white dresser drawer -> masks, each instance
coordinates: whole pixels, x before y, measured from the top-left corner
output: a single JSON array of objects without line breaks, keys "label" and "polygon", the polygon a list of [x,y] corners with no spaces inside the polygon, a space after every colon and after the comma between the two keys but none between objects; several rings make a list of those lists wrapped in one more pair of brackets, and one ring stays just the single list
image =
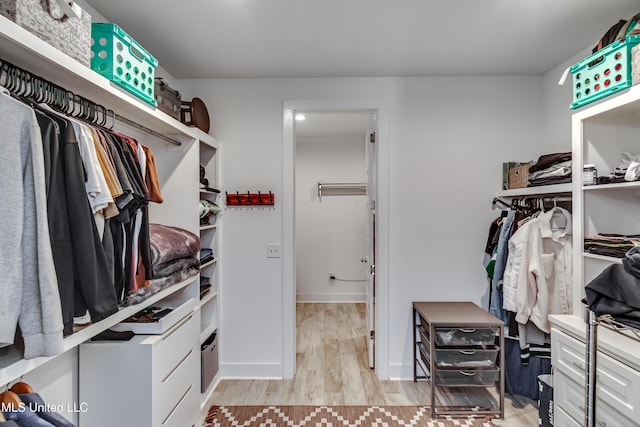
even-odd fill
[{"label": "white dresser drawer", "polygon": [[584,385],[579,384],[575,381],[566,375],[560,370],[556,370],[554,374],[555,387],[554,390],[554,400],[555,408],[563,410],[577,422],[581,424],[584,420],[585,416],[585,396]]},{"label": "white dresser drawer", "polygon": [[158,340],[154,346],[153,356],[154,374],[161,378],[166,378],[171,371],[173,371],[189,352],[198,346],[199,330],[199,325],[193,313],[179,322],[162,336],[158,336]]},{"label": "white dresser drawer", "polygon": [[597,392],[597,398],[611,407],[618,413],[628,418],[636,420],[640,420],[640,372],[633,369],[598,351],[597,356],[597,375],[596,380]]},{"label": "white dresser drawer", "polygon": [[583,427],[583,423],[576,421],[563,410],[562,409],[558,409],[555,411],[554,426],[561,427]]},{"label": "white dresser drawer", "polygon": [[640,425],[621,415],[618,411],[603,403],[601,399],[597,399],[596,406],[595,427],[637,427]]},{"label": "white dresser drawer", "polygon": [[[607,406],[604,411],[614,412],[623,419],[640,420],[640,372],[598,351],[596,357],[597,366],[596,377],[596,393],[597,401]],[[584,407],[585,360],[586,354],[586,348],[585,344],[556,329],[552,328],[552,356],[557,375],[562,376],[555,382],[561,390],[556,390],[556,401],[563,399],[567,402],[575,402],[578,398],[574,395],[576,390],[563,390],[565,381],[560,378],[569,379],[565,382],[575,384],[583,395],[580,407]],[[565,409],[569,414],[573,415],[572,411],[568,405]]]},{"label": "white dresser drawer", "polygon": [[176,404],[166,417],[161,420],[159,426],[164,427],[191,427],[193,424],[194,414],[199,414],[200,409],[199,404],[200,393],[198,384],[192,384],[180,398]]},{"label": "white dresser drawer", "polygon": [[171,413],[189,389],[199,383],[198,367],[199,365],[199,352],[192,348],[185,358],[179,363],[177,367],[164,378],[154,378],[154,408],[157,408],[157,419],[161,422],[168,418]]},{"label": "white dresser drawer", "polygon": [[569,336],[552,327],[551,332],[552,362],[555,369],[563,371],[568,376],[576,381],[584,383],[586,346],[585,344]]}]

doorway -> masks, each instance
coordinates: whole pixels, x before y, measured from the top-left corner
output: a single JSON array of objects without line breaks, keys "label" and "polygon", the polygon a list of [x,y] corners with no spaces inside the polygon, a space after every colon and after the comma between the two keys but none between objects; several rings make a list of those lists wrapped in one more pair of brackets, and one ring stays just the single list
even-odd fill
[{"label": "doorway", "polygon": [[[379,160],[380,108],[363,107],[356,108],[337,105],[330,106],[325,102],[316,103],[302,102],[290,109],[285,102],[284,127],[284,209],[283,258],[284,298],[284,378],[293,378],[296,370],[296,288],[298,280],[309,281],[308,277],[304,279],[296,271],[298,257],[296,227],[300,214],[296,209],[296,198],[306,197],[309,204],[314,200],[319,208],[321,196],[318,192],[319,179],[311,185],[307,183],[303,189],[296,188],[296,129],[295,114],[305,113],[310,120],[317,116],[327,119],[322,122],[323,135],[317,134],[316,138],[326,138],[321,142],[336,143],[336,131],[332,132],[326,121],[330,118],[341,122],[341,126],[348,126],[349,118],[359,117],[366,131],[359,136],[362,171],[360,176],[329,177],[327,184],[364,184],[360,185],[348,185],[346,189],[332,187],[323,191],[326,208],[329,204],[329,196],[341,201],[361,199],[363,208],[360,227],[361,245],[354,264],[350,261],[348,266],[325,267],[320,269],[315,280],[325,292],[318,292],[315,296],[299,291],[302,300],[314,298],[329,301],[361,301],[361,311],[367,312],[367,351],[361,357],[367,359],[371,367],[377,362],[375,374],[380,379],[388,378],[388,359],[385,352],[376,352],[372,344],[377,337],[378,350],[386,345],[388,331],[385,327],[387,314],[386,283],[380,284],[380,270],[374,276],[374,230],[378,236],[376,243],[380,249],[380,236],[386,236],[386,215],[386,210],[376,216],[377,202],[375,195],[380,179],[377,172],[382,169],[385,176],[388,172],[385,163],[380,169]],[[322,148],[307,139],[312,138],[306,129],[312,124],[308,121],[300,126],[299,138],[306,139],[304,152],[323,152]],[[381,331],[376,338],[373,333],[376,324],[381,324]],[[299,287],[306,291],[311,288],[303,282]],[[367,194],[352,194],[365,189]],[[378,225],[373,227],[374,218],[378,219]],[[386,259],[389,255],[385,252],[382,258]],[[374,307],[374,295],[378,303]],[[379,289],[374,294],[374,285]],[[291,253],[287,257],[287,247]],[[386,178],[383,185],[386,190]],[[380,230],[382,222],[384,230]]]},{"label": "doorway", "polygon": [[[374,290],[373,275],[369,268],[373,257],[372,220],[374,211],[375,185],[369,184],[368,176],[374,177],[375,150],[372,141],[375,134],[375,112],[311,112],[297,111],[294,117],[296,142],[295,173],[296,310],[298,371],[303,373],[308,363],[322,365],[331,352],[331,344],[345,344],[333,350],[344,357],[336,363],[350,365],[368,359],[367,367],[373,368],[374,323],[373,318]],[[314,354],[321,356],[310,361],[309,356]]]}]

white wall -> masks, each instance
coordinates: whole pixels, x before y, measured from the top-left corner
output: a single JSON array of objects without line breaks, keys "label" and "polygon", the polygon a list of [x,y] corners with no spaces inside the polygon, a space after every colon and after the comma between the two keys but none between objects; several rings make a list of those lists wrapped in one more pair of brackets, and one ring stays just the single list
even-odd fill
[{"label": "white wall", "polygon": [[282,193],[283,142],[282,119],[283,104],[287,100],[377,100],[388,107],[390,156],[379,161],[388,162],[390,172],[389,277],[389,346],[378,350],[388,354],[390,378],[411,377],[411,300],[469,300],[479,303],[486,297],[487,283],[482,265],[482,254],[490,220],[496,215],[490,209],[490,203],[501,182],[501,163],[506,160],[535,158],[550,147],[543,143],[542,76],[501,76],[495,77],[352,78],[320,79],[229,79],[180,81],[186,95],[204,98],[211,116],[213,133],[222,142],[223,190],[270,189],[276,192],[276,210],[265,212],[239,212],[227,210],[221,251],[224,258],[221,284],[225,290],[221,310],[221,361],[224,376],[282,376],[283,323],[281,260],[265,258],[265,243],[281,241],[283,214],[277,199]]},{"label": "white wall", "polygon": [[569,59],[548,72],[544,75],[543,82],[543,108],[545,132],[545,141],[550,144],[559,148],[558,151],[571,151],[571,115],[575,112],[569,108],[572,101],[572,77],[569,73],[563,85],[558,84],[563,74],[567,68],[585,58],[591,54],[590,49],[585,51]]},{"label": "white wall", "polygon": [[[360,259],[367,256],[367,244],[368,198],[364,195],[331,195],[318,198],[317,182],[366,183],[365,160],[365,133],[360,136],[313,137],[297,137],[296,142],[296,285],[297,301],[317,302],[330,301],[365,301],[366,264],[361,264]],[[357,280],[362,282],[350,282],[339,280],[329,280],[329,273],[334,273],[338,279]]]}]

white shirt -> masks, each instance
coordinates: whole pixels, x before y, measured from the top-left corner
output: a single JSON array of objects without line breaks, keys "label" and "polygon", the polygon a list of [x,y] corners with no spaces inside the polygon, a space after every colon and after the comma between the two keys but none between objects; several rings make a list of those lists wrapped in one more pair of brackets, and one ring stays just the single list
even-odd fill
[{"label": "white shirt", "polygon": [[[513,260],[520,266],[519,270],[510,276],[509,286],[510,292],[515,288],[515,305],[516,321],[521,324],[531,321],[543,332],[550,333],[550,325],[547,317],[552,314],[571,314],[572,278],[572,255],[571,214],[563,208],[556,207],[522,226],[509,242],[514,245],[514,256],[519,256],[519,260]],[[513,303],[513,294],[510,295],[509,305]]]}]

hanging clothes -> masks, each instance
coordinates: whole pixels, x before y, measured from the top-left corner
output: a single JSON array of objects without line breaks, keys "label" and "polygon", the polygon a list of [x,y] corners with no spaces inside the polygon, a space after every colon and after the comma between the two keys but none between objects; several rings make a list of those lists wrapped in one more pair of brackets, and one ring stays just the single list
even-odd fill
[{"label": "hanging clothes", "polygon": [[46,181],[45,158],[42,145],[42,138],[35,113],[32,109],[4,94],[0,94],[0,140],[3,144],[0,167],[4,173],[0,185],[0,261],[0,346],[13,344],[17,325],[19,325],[25,348],[24,357],[28,359],[41,356],[53,356],[63,352],[63,322],[47,217]]},{"label": "hanging clothes", "polygon": [[85,186],[86,169],[81,157],[77,138],[71,121],[47,110],[40,109],[40,113],[46,116],[55,123],[56,133],[47,132],[48,140],[43,142],[51,157],[49,176],[56,178],[49,187],[50,192],[47,197],[51,204],[57,206],[49,214],[49,221],[61,235],[56,235],[55,244],[61,243],[62,254],[56,258],[56,272],[58,277],[65,335],[73,334],[73,318],[82,315],[88,310],[93,322],[99,321],[119,311],[107,260],[97,228]]}]

